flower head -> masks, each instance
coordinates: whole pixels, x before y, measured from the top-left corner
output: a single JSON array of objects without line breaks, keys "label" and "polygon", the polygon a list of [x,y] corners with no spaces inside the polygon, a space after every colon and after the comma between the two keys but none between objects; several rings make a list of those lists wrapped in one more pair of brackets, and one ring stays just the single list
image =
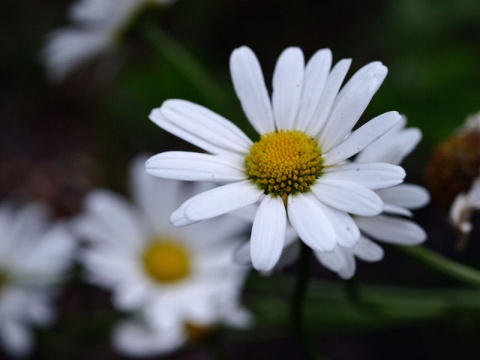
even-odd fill
[{"label": "flower head", "polygon": [[46,208],[39,204],[34,204],[15,210],[9,205],[3,204],[0,209],[0,343],[7,352],[15,356],[23,356],[29,353],[33,347],[33,339],[29,326],[45,326],[52,322],[55,316],[52,303],[55,287],[64,275],[68,267],[72,264],[75,245],[74,239],[63,224],[50,224]]},{"label": "flower head", "polygon": [[[429,194],[423,187],[412,184],[401,184],[390,188],[377,190],[376,192],[384,202],[384,209],[382,214],[370,217],[362,216],[355,216],[354,219],[361,232],[360,239],[357,244],[350,248],[338,246],[331,253],[321,252],[315,252],[316,256],[322,264],[331,270],[336,272],[343,278],[349,278],[353,276],[356,268],[355,258],[371,262],[378,261],[383,258],[383,249],[371,239],[399,245],[417,245],[426,240],[426,233],[422,228],[408,219],[412,214],[410,210],[417,209],[427,204],[429,200]],[[402,121],[380,138],[357,155],[354,163],[375,162],[383,162],[398,165],[416,146],[422,137],[419,129],[413,128],[405,129],[406,120],[402,118]]]},{"label": "flower head", "polygon": [[331,69],[331,52],[327,49],[319,50],[305,66],[303,54],[299,48],[287,48],[277,61],[273,79],[273,92],[270,100],[257,57],[248,47],[241,47],[232,53],[230,64],[233,83],[247,118],[261,137],[254,143],[231,122],[203,107],[183,100],[168,100],[150,114],[150,119],[162,128],[210,153],[168,152],[154,156],[146,162],[147,172],[159,177],[198,181],[214,181],[227,184],[200,194],[186,201],[171,217],[173,225],[185,225],[215,217],[260,201],[252,227],[250,250],[253,265],[256,269],[267,271],[275,267],[284,247],[287,222],[291,224],[303,242],[317,251],[332,251],[338,244],[348,247],[354,246],[360,238],[360,232],[350,214],[365,216],[378,215],[383,209],[383,201],[373,190],[398,185],[405,175],[403,169],[394,165],[378,163],[349,164],[345,161],[366,147],[396,124],[401,116],[396,112],[389,112],[379,116],[352,132],[354,126],[386,76],[387,70],[380,62],[373,62],[363,67],[340,89],[350,64],[350,60],[342,60]]},{"label": "flower head", "polygon": [[[233,252],[243,235],[244,223],[232,218],[217,219],[185,228],[175,228],[168,221],[169,215],[183,198],[210,187],[201,185],[192,186],[177,181],[156,179],[145,173],[144,167],[145,157],[133,161],[131,172],[132,195],[136,204],[130,204],[119,196],[105,190],[97,190],[87,197],[85,215],[79,219],[76,228],[88,241],[90,246],[82,257],[90,281],[112,291],[115,306],[121,310],[133,312],[132,318],[120,324],[114,332],[114,343],[119,351],[134,355],[164,353],[172,350],[187,341],[190,328],[213,328],[219,325],[246,325],[250,320],[248,315],[239,304],[239,298],[247,269],[232,262]],[[236,323],[231,319],[239,319]]]},{"label": "flower head", "polygon": [[74,25],[56,30],[49,34],[46,45],[42,52],[42,58],[45,63],[49,78],[53,81],[61,81],[70,73],[83,64],[103,53],[113,49],[132,20],[141,9],[147,5],[168,3],[173,0],[79,0],[69,8],[69,17]]}]

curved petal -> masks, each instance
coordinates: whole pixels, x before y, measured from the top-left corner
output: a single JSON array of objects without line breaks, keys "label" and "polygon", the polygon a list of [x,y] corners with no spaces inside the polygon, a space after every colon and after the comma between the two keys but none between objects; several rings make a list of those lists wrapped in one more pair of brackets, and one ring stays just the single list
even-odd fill
[{"label": "curved petal", "polygon": [[145,165],[147,173],[154,176],[179,180],[194,181],[229,182],[244,180],[246,176],[243,170],[243,163],[240,157],[234,159],[231,157],[228,159],[220,155],[216,155],[188,152],[171,151],[158,154],[148,159]]},{"label": "curved petal", "polygon": [[314,115],[317,108],[319,106],[321,97],[328,77],[332,62],[332,54],[330,49],[321,49],[316,52],[308,62],[305,69],[304,83],[300,109],[297,117],[296,128],[301,131],[306,131],[309,124],[314,121]]},{"label": "curved petal", "polygon": [[331,111],[332,105],[351,64],[351,59],[343,59],[334,66],[328,77],[313,118],[313,121],[307,125],[307,133],[316,136],[324,126],[328,119],[328,117]]},{"label": "curved petal", "polygon": [[394,186],[400,184],[406,175],[405,171],[401,167],[394,165],[379,163],[348,163],[325,169],[325,172],[320,179],[331,180],[350,181],[354,180],[358,184],[374,190]]},{"label": "curved petal", "polygon": [[254,53],[250,48],[244,46],[234,50],[230,59],[230,69],[234,87],[243,109],[248,119],[254,128],[259,134],[263,134],[275,131],[275,125],[273,115],[272,108],[260,65]]},{"label": "curved petal", "polygon": [[324,207],[320,206],[318,201],[313,195],[300,193],[293,196],[289,196],[287,208],[289,220],[303,242],[316,251],[332,251],[336,244],[337,238],[336,233],[328,217],[324,211]]},{"label": "curved petal", "polygon": [[327,152],[340,143],[351,131],[357,122],[371,100],[376,90],[378,82],[372,74],[369,78],[364,81],[354,84],[336,105],[333,109],[326,124],[320,133],[318,139],[322,150]]},{"label": "curved petal", "polygon": [[327,252],[319,251],[315,251],[314,253],[319,262],[328,269],[334,272],[337,272],[341,270],[341,268],[345,266],[345,257],[340,247],[336,246],[332,251]]},{"label": "curved petal", "polygon": [[422,243],[427,238],[425,231],[418,225],[408,220],[381,215],[373,217],[357,217],[355,220],[361,231],[378,240],[389,243],[403,245],[414,245]]},{"label": "curved petal", "polygon": [[360,237],[360,231],[358,227],[350,215],[344,212],[331,207],[320,202],[320,206],[324,209],[324,213],[326,214],[330,221],[337,235],[337,243],[344,247],[349,248],[355,245],[358,241]]},{"label": "curved petal", "polygon": [[266,196],[259,207],[252,226],[251,243],[251,256],[253,267],[258,270],[263,271],[270,271],[277,263],[281,255],[285,243],[286,221],[286,212],[283,200],[279,197]]},{"label": "curved petal", "polygon": [[339,210],[358,215],[370,216],[379,214],[383,209],[383,203],[380,197],[373,191],[365,187],[349,181],[333,180],[327,180],[322,178],[315,184],[311,188],[311,190],[318,200],[327,204]]},{"label": "curved petal", "polygon": [[295,121],[299,109],[303,87],[304,71],[304,57],[302,51],[298,48],[288,48],[283,51],[278,60],[274,71],[273,80],[273,84],[272,103],[275,122],[277,130],[291,130],[295,128]]},{"label": "curved petal", "polygon": [[352,249],[355,255],[360,259],[364,261],[370,262],[374,262],[379,261],[383,259],[384,253],[383,249],[379,245],[367,238],[362,235],[359,241]]},{"label": "curved petal", "polygon": [[202,220],[215,217],[254,203],[262,196],[262,192],[247,180],[218,187],[200,194],[190,199],[188,205],[184,209],[184,214],[187,220],[192,221]]},{"label": "curved petal", "polygon": [[385,203],[388,203],[403,207],[410,209],[416,209],[421,207],[425,205],[429,202],[430,198],[428,191],[424,188],[420,186],[412,184],[401,184],[391,188],[379,190],[377,192]]},{"label": "curved petal", "polygon": [[344,140],[338,145],[323,155],[324,163],[326,165],[339,163],[351,157],[371,144],[394,126],[402,118],[398,112],[393,111],[391,112],[385,113],[371,120],[353,132]]},{"label": "curved petal", "polygon": [[202,106],[183,100],[166,100],[160,108],[153,109],[149,116],[152,121],[165,130],[213,154],[246,153],[252,144],[251,140],[234,124],[221,116]]}]

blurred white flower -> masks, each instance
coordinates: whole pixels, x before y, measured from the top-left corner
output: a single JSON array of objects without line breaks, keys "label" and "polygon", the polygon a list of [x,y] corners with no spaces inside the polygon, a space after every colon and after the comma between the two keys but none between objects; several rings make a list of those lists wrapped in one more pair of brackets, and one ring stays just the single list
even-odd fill
[{"label": "blurred white flower", "polygon": [[54,31],[47,36],[47,42],[42,52],[41,56],[47,70],[47,74],[50,80],[56,82],[63,80],[67,75],[86,62],[105,52],[112,51],[121,38],[124,31],[139,12],[146,6],[152,4],[167,4],[174,0],[79,0],[70,7],[69,14],[72,25]]},{"label": "blurred white flower", "polygon": [[226,217],[183,228],[175,228],[169,222],[169,215],[184,199],[208,187],[176,181],[157,179],[146,174],[144,166],[145,158],[137,158],[131,165],[131,190],[135,205],[131,205],[120,197],[105,190],[99,190],[92,193],[86,198],[86,213],[77,222],[76,229],[90,244],[81,258],[87,270],[88,280],[113,292],[114,305],[120,310],[133,312],[133,318],[120,324],[114,333],[114,344],[119,351],[132,355],[160,354],[173,350],[188,340],[190,328],[211,328],[220,325],[243,327],[251,323],[250,315],[238,304],[247,269],[232,262],[233,252],[243,235],[244,222]]},{"label": "blurred white flower", "polygon": [[30,326],[45,326],[51,323],[55,314],[52,304],[52,299],[57,285],[64,275],[68,267],[72,264],[76,242],[63,223],[52,224],[48,219],[48,211],[41,204],[34,204],[15,210],[9,205],[3,204],[0,209],[0,343],[7,352],[14,356],[24,356],[31,352],[34,342]]},{"label": "blurred white flower", "polygon": [[473,210],[480,210],[480,178],[475,181],[470,190],[466,193],[462,193],[458,194],[451,206],[449,216],[452,223],[459,232],[463,235],[467,235],[473,230],[473,226],[470,220]]},{"label": "blurred white flower", "polygon": [[260,201],[252,226],[250,252],[253,266],[259,271],[269,271],[277,264],[285,244],[287,224],[290,223],[303,242],[316,251],[331,251],[339,244],[348,247],[354,246],[360,238],[359,229],[350,215],[377,215],[383,210],[383,201],[373,190],[402,183],[405,173],[401,167],[389,164],[369,163],[358,164],[353,167],[346,161],[384,134],[400,120],[400,115],[393,111],[376,117],[352,133],[353,128],[387,75],[387,68],[379,62],[373,62],[363,67],[340,89],[350,65],[351,60],[343,59],[331,69],[332,55],[329,49],[318,50],[306,64],[301,49],[292,47],[284,50],[277,61],[273,77],[273,92],[270,99],[258,60],[252,50],[246,47],[241,47],[233,51],[230,62],[233,84],[247,118],[260,135],[260,139],[254,143],[235,125],[219,115],[201,106],[182,100],[168,100],[151,112],[150,119],[162,128],[210,153],[165,152],[150,158],[145,166],[150,174],[160,177],[194,181],[214,181],[227,184],[192,197],[171,215],[172,223],[177,226],[190,224],[231,212]]},{"label": "blurred white flower", "polygon": [[[338,246],[331,252],[315,252],[316,257],[327,268],[338,273],[340,277],[347,279],[353,276],[356,268],[355,257],[368,262],[380,261],[383,257],[383,249],[371,239],[399,245],[417,245],[426,240],[426,233],[421,227],[407,219],[413,215],[410,210],[417,209],[427,204],[430,198],[426,189],[420,186],[411,184],[401,184],[390,188],[375,191],[384,202],[384,209],[382,214],[370,217],[358,216],[353,217],[362,234],[358,243],[350,248]],[[404,117],[401,122],[371,145],[358,154],[353,165],[368,162],[383,162],[393,164],[400,164],[404,158],[415,148],[421,138],[421,131],[416,128],[405,129],[406,121]]]}]

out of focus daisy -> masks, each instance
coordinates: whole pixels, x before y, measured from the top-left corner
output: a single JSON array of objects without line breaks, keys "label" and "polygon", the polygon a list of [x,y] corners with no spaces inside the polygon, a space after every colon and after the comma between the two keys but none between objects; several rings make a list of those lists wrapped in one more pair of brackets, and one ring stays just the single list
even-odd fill
[{"label": "out of focus daisy", "polygon": [[470,221],[473,211],[480,209],[480,112],[467,117],[465,123],[435,149],[432,155],[426,171],[428,187],[432,195],[432,199],[439,207],[448,212],[450,221],[455,228],[459,236],[459,240],[456,246],[459,251],[465,246],[474,225]]},{"label": "out of focus daisy", "polygon": [[49,78],[53,81],[61,81],[71,72],[86,62],[105,52],[115,49],[122,38],[125,31],[138,14],[148,5],[157,5],[170,3],[174,0],[79,0],[69,8],[69,15],[72,25],[54,31],[48,36],[47,43],[41,54],[46,67]]},{"label": "out of focus daisy", "polygon": [[[412,184],[401,184],[390,188],[375,191],[382,199],[384,203],[384,209],[381,215],[369,217],[355,215],[354,219],[361,231],[360,239],[356,245],[350,248],[338,246],[331,252],[315,252],[316,256],[322,264],[331,270],[336,272],[343,278],[347,279],[354,275],[356,267],[355,258],[371,262],[382,260],[384,254],[383,249],[371,239],[387,243],[401,245],[417,245],[426,240],[426,233],[421,227],[408,219],[412,214],[410,210],[418,209],[428,203],[429,197],[427,190],[420,186]],[[380,138],[357,155],[351,166],[367,162],[383,162],[398,165],[415,148],[421,138],[421,131],[416,128],[405,129],[406,120],[402,118],[402,121]]]},{"label": "out of focus daisy", "polygon": [[0,344],[6,352],[14,356],[24,356],[32,351],[34,344],[33,335],[30,328],[33,326],[42,327],[49,325],[54,319],[55,313],[52,302],[55,291],[55,287],[63,278],[67,269],[72,263],[75,246],[75,241],[64,225],[59,223],[53,224],[49,221],[47,209],[40,204],[29,205],[19,209],[15,209],[11,206],[5,204],[0,207]]},{"label": "out of focus daisy", "polygon": [[146,162],[147,172],[158,177],[195,181],[215,181],[227,184],[192,197],[170,216],[172,223],[177,226],[190,224],[230,212],[260,201],[252,227],[250,252],[253,266],[258,270],[270,271],[278,261],[284,248],[287,224],[290,223],[303,242],[316,251],[333,251],[336,246],[353,247],[360,238],[360,231],[350,215],[367,216],[378,215],[383,209],[383,203],[379,195],[373,191],[401,183],[406,173],[399,166],[374,162],[357,164],[353,167],[345,161],[377,139],[396,124],[401,116],[396,112],[389,112],[379,116],[352,132],[353,128],[386,76],[387,68],[377,61],[362,68],[340,89],[350,65],[350,60],[341,60],[331,69],[332,56],[329,49],[317,51],[305,66],[303,52],[298,48],[288,48],[278,58],[273,77],[273,93],[270,100],[258,60],[250,48],[240,47],[232,53],[230,64],[233,83],[247,118],[261,137],[254,143],[237,127],[226,119],[201,106],[182,100],[169,100],[150,113],[150,119],[162,128],[210,153],[167,152],[154,156]]},{"label": "out of focus daisy", "polygon": [[250,316],[238,303],[247,269],[232,262],[233,252],[243,235],[244,223],[232,218],[223,218],[184,228],[175,228],[168,221],[169,215],[184,199],[207,188],[170,180],[160,180],[146,174],[144,167],[145,158],[138,158],[131,166],[131,180],[134,205],[107,190],[98,190],[88,196],[86,202],[86,214],[78,221],[77,229],[90,243],[84,254],[83,261],[90,281],[113,292],[114,305],[120,310],[132,312],[133,318],[119,325],[114,334],[114,344],[119,351],[133,355],[159,354],[171,351],[187,341],[190,329],[210,329],[223,325],[242,327],[250,324]]}]

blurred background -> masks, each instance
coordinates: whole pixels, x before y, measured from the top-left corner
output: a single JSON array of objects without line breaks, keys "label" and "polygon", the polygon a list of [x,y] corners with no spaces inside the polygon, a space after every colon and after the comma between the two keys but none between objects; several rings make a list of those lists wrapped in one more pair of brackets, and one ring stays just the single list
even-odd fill
[{"label": "blurred background", "polygon": [[[138,153],[190,149],[189,145],[168,134],[149,121],[148,113],[168,98],[180,98],[199,103],[227,117],[253,137],[254,133],[244,116],[234,92],[229,75],[229,56],[233,49],[242,45],[250,46],[260,60],[268,87],[277,57],[287,46],[300,46],[308,59],[319,48],[332,48],[334,62],[344,58],[353,58],[350,75],[366,63],[377,60],[388,66],[389,75],[362,117],[363,122],[392,109],[408,116],[408,125],[422,129],[424,139],[403,164],[407,171],[407,181],[425,185],[425,167],[434,148],[464,122],[467,115],[480,111],[480,7],[477,0],[346,0],[252,1],[178,0],[168,6],[151,9],[132,26],[117,49],[86,64],[59,83],[48,82],[40,56],[48,33],[68,23],[67,10],[72,1],[60,0],[26,1],[2,0],[0,16],[0,193],[3,199],[14,196],[24,201],[41,200],[51,204],[57,218],[69,218],[80,212],[83,196],[91,189],[102,186],[127,194],[127,163]],[[343,307],[328,307],[320,300],[311,304],[319,325],[312,329],[312,338],[328,359],[477,359],[479,350],[478,335],[480,315],[461,311],[394,320],[390,317],[371,323],[357,319]],[[30,359],[125,359],[110,348],[109,339],[110,327],[118,317],[112,310],[108,293],[82,283],[75,274],[58,299],[59,319],[51,328],[37,331],[37,349]],[[257,315],[261,326],[249,334],[228,334],[228,351],[232,359],[252,358],[301,359],[288,331],[272,332],[278,318],[285,317],[286,306],[279,306],[276,314],[267,313],[255,296],[266,288],[275,291],[278,280],[270,281],[253,273],[246,289],[246,303]],[[386,258],[379,264],[360,263],[353,286],[387,285],[432,289],[429,302],[460,285],[434,272],[392,247],[386,247]],[[430,235],[425,245],[447,256],[475,267],[480,267],[480,248],[478,226],[464,252],[454,252],[455,235],[445,220],[445,211],[433,204],[415,213],[415,219]],[[164,358],[171,359],[211,359],[211,355],[204,346],[193,346]],[[349,287],[318,265],[314,274],[326,282],[325,291],[340,292]],[[189,59],[200,65],[208,76],[201,87],[189,77]],[[146,36],[145,22],[159,26],[162,40],[158,43]],[[186,53],[186,60],[177,60],[176,55]]]}]

